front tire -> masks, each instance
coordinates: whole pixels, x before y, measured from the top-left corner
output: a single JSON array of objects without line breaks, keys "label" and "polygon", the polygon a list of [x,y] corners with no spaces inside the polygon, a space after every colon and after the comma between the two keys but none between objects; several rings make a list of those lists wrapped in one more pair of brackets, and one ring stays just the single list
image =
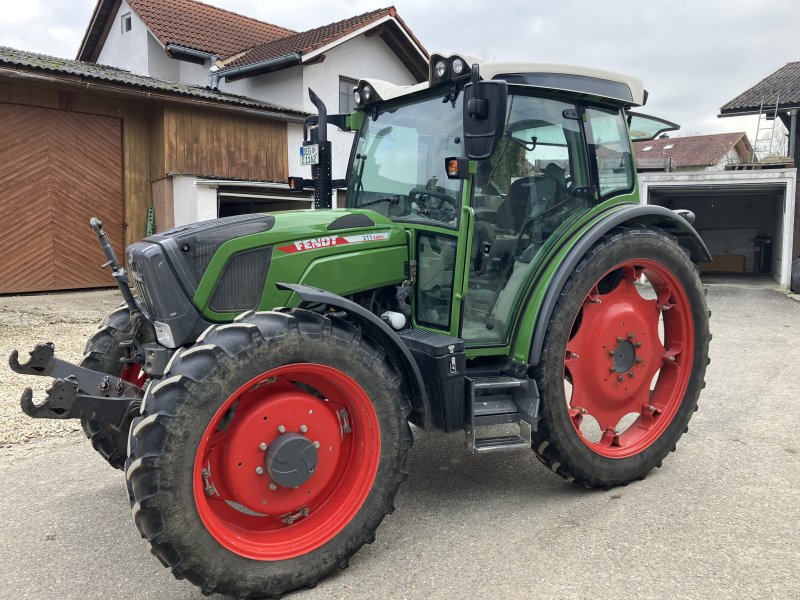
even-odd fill
[{"label": "front tire", "polygon": [[532,446],[539,459],[558,475],[583,486],[608,488],[642,478],[674,449],[697,406],[697,400],[704,383],[710,337],[705,297],[696,269],[677,242],[659,229],[618,229],[598,242],[579,263],[563,288],[549,324],[543,353],[535,374],[542,396],[542,415]]},{"label": "front tire", "polygon": [[[91,336],[86,344],[80,366],[124,379],[141,387],[144,382],[144,375],[139,364],[122,364],[121,359],[128,357],[131,351],[120,344],[133,338],[130,312],[127,307],[120,307],[108,315],[103,321],[98,331]],[[127,455],[127,443],[130,418],[120,431],[105,423],[84,418],[80,420],[85,434],[96,451],[114,468],[124,470]]]},{"label": "front tire", "polygon": [[401,379],[382,351],[346,321],[303,310],[244,314],[233,323],[212,328],[192,347],[177,352],[163,380],[149,389],[143,405],[142,419],[131,431],[131,463],[126,473],[134,496],[133,512],[136,525],[152,546],[152,552],[179,578],[187,578],[205,593],[216,592],[246,598],[278,596],[296,588],[314,585],[318,580],[347,565],[349,559],[363,544],[371,542],[383,517],[392,510],[412,440],[407,420],[411,407],[401,390]]}]

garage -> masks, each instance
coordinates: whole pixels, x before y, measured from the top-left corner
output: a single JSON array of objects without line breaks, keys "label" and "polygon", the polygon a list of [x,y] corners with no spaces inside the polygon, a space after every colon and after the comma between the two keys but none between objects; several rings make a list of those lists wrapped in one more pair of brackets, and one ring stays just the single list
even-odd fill
[{"label": "garage", "polygon": [[705,241],[713,257],[713,262],[700,264],[701,272],[725,274],[731,276],[767,276],[783,287],[789,287],[794,228],[796,169],[707,172],[701,173],[649,173],[640,175],[641,202],[659,205],[673,210],[688,209],[697,216],[694,225]]},{"label": "garage", "polygon": [[105,260],[88,225],[91,216],[100,217],[117,253],[123,249],[123,230],[122,123],[118,118],[13,104],[0,104],[0,126],[4,139],[0,149],[0,294],[109,286],[110,275],[97,267]]}]

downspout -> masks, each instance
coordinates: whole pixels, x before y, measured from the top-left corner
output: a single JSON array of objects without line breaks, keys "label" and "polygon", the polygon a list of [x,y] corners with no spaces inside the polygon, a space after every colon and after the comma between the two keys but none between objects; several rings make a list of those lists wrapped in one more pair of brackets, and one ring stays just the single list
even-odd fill
[{"label": "downspout", "polygon": [[790,111],[791,119],[790,123],[789,142],[789,155],[797,166],[796,147],[797,125],[797,109],[793,109]]}]

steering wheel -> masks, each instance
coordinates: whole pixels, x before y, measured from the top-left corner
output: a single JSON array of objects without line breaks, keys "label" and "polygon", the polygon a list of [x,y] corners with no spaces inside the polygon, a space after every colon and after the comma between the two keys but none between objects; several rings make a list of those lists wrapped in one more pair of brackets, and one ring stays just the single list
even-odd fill
[{"label": "steering wheel", "polygon": [[[448,202],[454,204],[456,203],[456,199],[444,192],[436,189],[431,189],[419,186],[411,189],[408,194],[409,197],[412,202],[417,201],[418,197],[426,196],[438,198],[444,202]],[[425,202],[420,200],[421,204],[426,204]]]},{"label": "steering wheel", "polygon": [[[438,220],[450,220],[453,216],[449,213],[455,213],[455,208],[457,204],[457,199],[438,189],[431,189],[419,186],[411,189],[408,193],[409,200],[413,203],[421,205],[420,213]],[[434,207],[428,205],[427,201],[421,199],[424,195],[430,198],[436,198],[440,200],[438,206]],[[449,207],[444,205],[449,203]]]}]

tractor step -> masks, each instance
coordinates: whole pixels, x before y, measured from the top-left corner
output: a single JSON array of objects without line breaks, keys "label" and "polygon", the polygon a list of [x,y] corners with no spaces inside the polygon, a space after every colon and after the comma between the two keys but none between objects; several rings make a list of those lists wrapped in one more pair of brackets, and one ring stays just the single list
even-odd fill
[{"label": "tractor step", "polygon": [[496,451],[510,450],[522,448],[530,449],[531,445],[530,440],[519,436],[496,436],[476,439],[474,446],[474,453],[480,453]]},{"label": "tractor step", "polygon": [[[467,411],[465,427],[467,446],[475,453],[526,448],[530,448],[532,432],[535,428],[538,415],[539,401],[538,390],[534,380],[501,375],[467,376],[465,388]],[[501,425],[518,423],[520,431],[519,435],[491,435],[482,437],[478,435],[478,428]]]}]

